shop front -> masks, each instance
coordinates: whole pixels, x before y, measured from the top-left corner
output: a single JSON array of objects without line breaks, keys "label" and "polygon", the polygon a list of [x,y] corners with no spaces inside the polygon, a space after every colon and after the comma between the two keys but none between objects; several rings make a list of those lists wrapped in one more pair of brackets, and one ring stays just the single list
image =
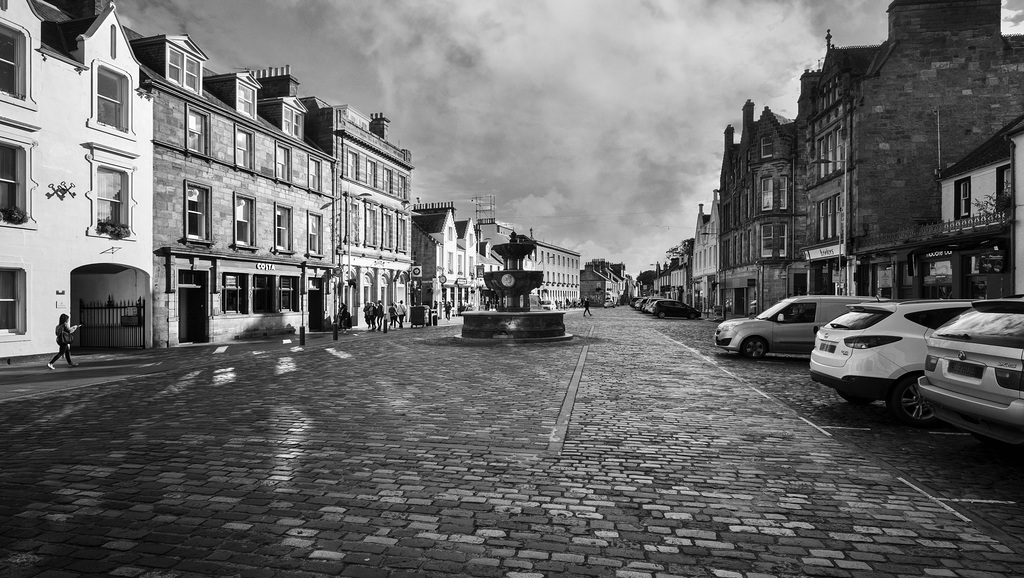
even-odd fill
[{"label": "shop front", "polygon": [[813,247],[805,249],[805,255],[809,265],[807,284],[807,292],[813,295],[836,295],[843,294],[844,284],[842,262],[843,261],[841,247],[839,243],[823,246]]},{"label": "shop front", "polygon": [[161,273],[165,287],[162,300],[155,304],[155,342],[159,347],[191,343],[220,342],[279,334],[299,333],[302,327],[312,331],[322,331],[329,327],[334,304],[330,300],[330,284],[324,282],[332,276],[332,266],[328,264],[265,259],[251,259],[179,252],[166,252]]}]

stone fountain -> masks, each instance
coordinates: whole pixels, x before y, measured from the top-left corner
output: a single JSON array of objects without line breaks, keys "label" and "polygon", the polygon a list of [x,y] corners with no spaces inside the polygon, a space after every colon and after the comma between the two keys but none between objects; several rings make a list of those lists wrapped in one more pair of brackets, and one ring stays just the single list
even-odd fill
[{"label": "stone fountain", "polygon": [[475,311],[463,313],[462,338],[483,340],[544,341],[571,339],[572,335],[566,334],[563,317],[564,311],[531,311],[530,300],[531,291],[540,287],[544,280],[543,271],[528,271],[523,268],[524,259],[536,250],[536,244],[530,239],[512,232],[508,243],[497,245],[492,248],[504,261],[504,270],[486,272],[483,278],[486,286],[498,296],[496,311]]}]

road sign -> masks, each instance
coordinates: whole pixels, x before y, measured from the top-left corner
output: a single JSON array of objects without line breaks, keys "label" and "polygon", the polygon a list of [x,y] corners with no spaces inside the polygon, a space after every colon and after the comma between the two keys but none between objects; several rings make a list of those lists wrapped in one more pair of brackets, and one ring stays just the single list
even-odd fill
[{"label": "road sign", "polygon": [[411,269],[411,276],[414,277],[421,277],[422,275],[422,267],[420,266],[413,266]]}]

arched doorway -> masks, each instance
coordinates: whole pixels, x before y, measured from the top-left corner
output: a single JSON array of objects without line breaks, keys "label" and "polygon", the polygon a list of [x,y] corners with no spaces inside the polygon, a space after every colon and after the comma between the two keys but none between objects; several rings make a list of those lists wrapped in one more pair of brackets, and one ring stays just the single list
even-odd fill
[{"label": "arched doorway", "polygon": [[151,277],[146,271],[125,265],[106,263],[97,263],[78,267],[71,272],[71,298],[69,302],[73,323],[83,325],[78,331],[78,345],[82,347],[127,348],[143,348],[152,346],[152,322]]}]

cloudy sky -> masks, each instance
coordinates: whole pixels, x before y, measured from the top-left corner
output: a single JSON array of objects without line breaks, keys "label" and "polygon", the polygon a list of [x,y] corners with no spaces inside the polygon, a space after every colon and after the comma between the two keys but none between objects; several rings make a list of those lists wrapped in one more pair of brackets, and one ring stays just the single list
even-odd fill
[{"label": "cloudy sky", "polygon": [[[497,218],[548,242],[580,252],[584,261],[596,258],[625,263],[633,275],[664,259],[666,250],[694,234],[699,203],[709,206],[718,181],[726,125],[739,127],[743,102],[753,100],[757,117],[765,106],[788,118],[795,118],[799,76],[806,69],[819,67],[828,28],[837,46],[874,45],[886,39],[888,0],[116,0],[123,23],[145,35],[187,33],[212,58],[208,66],[216,72],[290,65],[303,96],[315,95],[333,104],[348,104],[366,114],[382,112],[391,120],[389,140],[414,154],[413,196],[424,202],[454,201],[460,218],[474,215],[474,198],[493,196]],[[1003,0],[1003,33],[1023,33],[1024,0]]]}]

